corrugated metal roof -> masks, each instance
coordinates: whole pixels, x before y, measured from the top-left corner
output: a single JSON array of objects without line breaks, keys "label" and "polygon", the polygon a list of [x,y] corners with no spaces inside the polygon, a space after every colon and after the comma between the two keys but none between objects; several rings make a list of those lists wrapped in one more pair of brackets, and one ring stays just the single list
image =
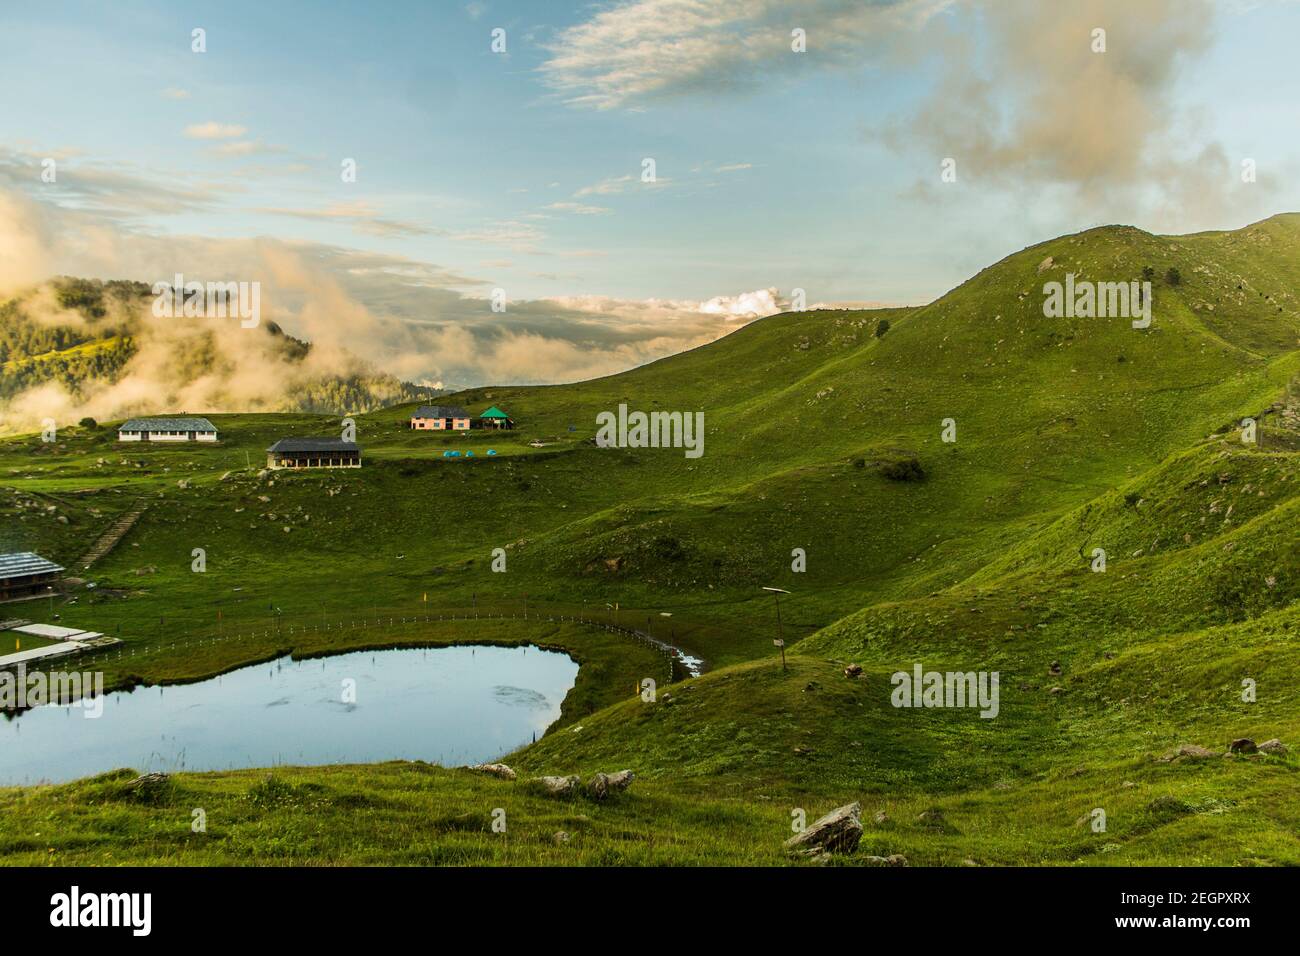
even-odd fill
[{"label": "corrugated metal roof", "polygon": [[119,427],[119,432],[142,431],[179,431],[214,432],[218,431],[208,419],[199,417],[160,417],[156,418],[132,418]]},{"label": "corrugated metal roof", "polygon": [[445,419],[450,418],[466,419],[472,417],[462,406],[453,406],[433,405],[431,406],[420,406],[411,417],[415,418]]},{"label": "corrugated metal roof", "polygon": [[360,448],[356,443],[334,438],[314,437],[292,437],[279,440],[266,450],[270,453],[338,452],[361,452]]},{"label": "corrugated metal roof", "polygon": [[494,405],[482,413],[479,417],[482,418],[496,418],[507,419],[509,416],[498,407]]},{"label": "corrugated metal roof", "polygon": [[44,574],[62,572],[63,568],[31,552],[21,552],[17,553],[0,554],[0,579],[9,579]]},{"label": "corrugated metal roof", "polygon": [[10,628],[14,632],[57,640],[67,640],[89,635],[102,636],[97,633],[79,629],[36,623]]}]

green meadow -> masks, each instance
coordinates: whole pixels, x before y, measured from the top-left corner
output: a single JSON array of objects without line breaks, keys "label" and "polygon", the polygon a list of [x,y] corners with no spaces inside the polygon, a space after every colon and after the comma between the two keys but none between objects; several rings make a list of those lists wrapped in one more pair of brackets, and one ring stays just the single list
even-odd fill
[{"label": "green meadow", "polygon": [[[352,471],[265,472],[265,448],[283,436],[339,436],[339,418],[299,414],[208,414],[222,435],[215,447],[119,445],[113,422],[0,439],[0,550],[37,550],[81,581],[58,600],[8,605],[5,613],[118,636],[122,648],[88,659],[116,687],[192,681],[281,655],[480,641],[565,648],[582,666],[561,718],[538,742],[502,759],[521,774],[516,783],[419,762],[176,774],[154,788],[133,787],[130,768],[69,784],[0,789],[0,860],[13,864],[782,864],[792,821],[860,800],[866,829],[860,849],[835,865],[902,853],[912,865],[1297,865],[1300,856],[1300,342],[1300,214],[1286,214],[1237,231],[1170,237],[1114,225],[1052,240],[1007,257],[924,308],[786,313],[752,323],[710,345],[607,378],[564,386],[475,388],[438,402],[505,409],[520,425],[514,431],[444,435],[407,429],[412,404],[354,416],[365,465]],[[1154,323],[1144,330],[1121,318],[1045,318],[1043,284],[1074,280],[1152,282]],[[704,450],[597,447],[596,415],[619,408],[705,414]],[[893,707],[891,674],[925,670],[999,672],[1000,710]],[[630,790],[604,803],[543,797],[523,778],[626,769],[638,774]],[[601,624],[645,630],[706,661],[702,676],[669,675],[663,655]],[[120,517],[143,506],[140,520],[88,570],[78,561]],[[1289,753],[1220,755],[1238,737],[1282,740]],[[776,604],[765,586],[789,590],[779,605],[788,666],[776,655]],[[1213,749],[1214,758],[1172,757],[1186,743]],[[653,703],[634,693],[647,675],[660,683]],[[206,811],[207,833],[190,831],[194,807]],[[1257,422],[1256,442],[1241,441],[1244,418]],[[510,821],[504,834],[491,828],[495,808]]]}]

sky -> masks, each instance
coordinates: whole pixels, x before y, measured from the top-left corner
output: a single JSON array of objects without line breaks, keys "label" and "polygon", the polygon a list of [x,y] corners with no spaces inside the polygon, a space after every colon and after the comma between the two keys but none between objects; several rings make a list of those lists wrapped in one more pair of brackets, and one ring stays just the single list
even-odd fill
[{"label": "sky", "polygon": [[[1163,234],[1235,227],[1300,206],[1300,79],[1290,58],[1300,29],[1300,4],[1278,0],[1096,0],[978,3],[961,0],[611,0],[607,2],[377,2],[49,3],[0,5],[0,294],[61,274],[160,281],[173,276],[261,281],[272,318],[311,341],[348,350],[409,381],[446,384],[570,381],[616,371],[714,339],[753,319],[788,308],[797,288],[810,304],[924,304],[1020,247],[1102,223],[1126,223]],[[489,307],[498,288],[507,311]],[[52,159],[56,181],[40,176]],[[1257,171],[1243,183],[1243,160]]]}]

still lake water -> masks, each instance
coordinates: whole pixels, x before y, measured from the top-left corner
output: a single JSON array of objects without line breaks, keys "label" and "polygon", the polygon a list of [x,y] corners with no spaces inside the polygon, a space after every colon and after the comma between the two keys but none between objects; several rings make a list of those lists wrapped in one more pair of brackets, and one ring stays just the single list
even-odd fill
[{"label": "still lake water", "polygon": [[[452,766],[489,761],[539,737],[560,714],[560,704],[574,682],[579,666],[566,654],[532,647],[452,646],[437,648],[356,652],[302,661],[283,658],[193,684],[137,688],[104,696],[102,717],[87,720],[82,706],[42,706],[0,722],[0,785],[61,782],[124,767],[145,771],[204,770],[416,759]],[[355,702],[345,702],[345,681],[355,681]]]}]

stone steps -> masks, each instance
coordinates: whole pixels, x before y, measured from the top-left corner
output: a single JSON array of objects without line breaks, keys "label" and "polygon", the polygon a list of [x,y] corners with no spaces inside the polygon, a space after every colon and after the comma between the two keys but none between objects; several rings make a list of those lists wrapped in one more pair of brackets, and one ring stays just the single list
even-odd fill
[{"label": "stone steps", "polygon": [[139,500],[133,509],[119,518],[108,530],[104,532],[91,548],[82,558],[79,563],[83,570],[88,569],[95,562],[112,550],[137,522],[148,506],[147,502]]}]

